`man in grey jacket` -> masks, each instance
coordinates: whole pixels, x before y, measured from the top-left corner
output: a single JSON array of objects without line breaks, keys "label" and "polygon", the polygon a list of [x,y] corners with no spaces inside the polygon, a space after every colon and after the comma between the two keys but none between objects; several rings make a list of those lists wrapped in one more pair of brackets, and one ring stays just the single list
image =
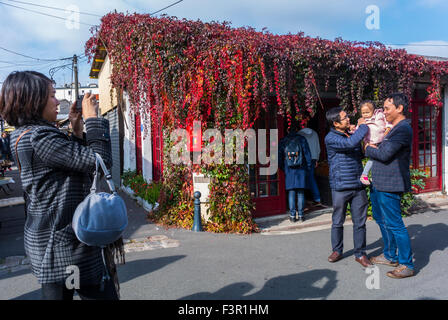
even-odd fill
[{"label": "man in grey jacket", "polygon": [[314,202],[314,205],[322,207],[321,198],[314,171],[318,164],[321,149],[320,148],[319,137],[317,133],[313,129],[309,128],[304,128],[299,131],[299,134],[306,138],[309,148],[311,153],[312,163],[308,177],[308,186],[311,191]]}]

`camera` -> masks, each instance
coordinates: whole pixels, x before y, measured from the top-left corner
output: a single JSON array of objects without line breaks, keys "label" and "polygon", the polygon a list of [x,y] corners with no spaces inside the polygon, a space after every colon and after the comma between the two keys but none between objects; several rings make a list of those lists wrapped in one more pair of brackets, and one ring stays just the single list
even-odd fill
[{"label": "camera", "polygon": [[82,111],[82,103],[84,96],[85,95],[82,95],[78,96],[78,97],[76,105],[76,110],[80,112]]}]

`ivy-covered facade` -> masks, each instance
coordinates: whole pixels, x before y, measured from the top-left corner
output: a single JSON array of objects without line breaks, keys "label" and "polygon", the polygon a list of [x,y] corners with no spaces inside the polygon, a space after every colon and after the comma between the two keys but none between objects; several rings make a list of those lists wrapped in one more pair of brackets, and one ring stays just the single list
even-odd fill
[{"label": "ivy-covered facade", "polygon": [[203,175],[209,179],[208,221],[203,221],[207,231],[250,233],[257,230],[253,217],[285,213],[286,205],[282,172],[267,176],[259,175],[260,165],[214,163],[205,165],[172,165],[169,156],[175,142],[170,140],[170,133],[179,127],[190,132],[194,121],[201,121],[202,133],[209,128],[217,128],[224,134],[225,129],[278,129],[280,139],[294,119],[315,129],[321,137],[321,186],[325,190],[325,149],[323,138],[326,133],[324,114],[326,109],[339,104],[356,118],[360,100],[371,99],[380,106],[386,95],[395,91],[405,92],[412,101],[412,111],[410,115],[416,136],[413,163],[418,166],[423,155],[422,167],[429,169],[434,181],[430,181],[434,190],[441,190],[445,183],[441,180],[444,160],[442,137],[444,133],[444,86],[448,72],[448,63],[408,54],[403,50],[389,49],[379,43],[358,43],[338,39],[334,41],[308,37],[301,34],[276,35],[247,28],[231,28],[227,23],[205,23],[178,19],[171,17],[155,18],[148,15],[112,13],[104,16],[100,27],[86,44],[86,54],[93,59],[91,77],[100,75],[106,58],[111,62],[110,85],[120,98],[116,104],[124,114],[127,142],[135,147],[124,150],[125,156],[132,152],[136,170],[151,171],[150,178],[163,181],[160,199],[161,206],[154,219],[169,224],[190,228],[193,220],[192,194],[194,189],[193,173]]}]

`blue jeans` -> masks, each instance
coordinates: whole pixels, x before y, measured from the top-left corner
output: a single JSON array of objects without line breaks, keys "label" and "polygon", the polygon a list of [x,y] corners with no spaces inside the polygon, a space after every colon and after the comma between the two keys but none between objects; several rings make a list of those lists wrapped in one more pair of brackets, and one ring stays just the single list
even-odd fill
[{"label": "blue jeans", "polygon": [[305,203],[304,189],[290,189],[292,190],[288,190],[288,198],[290,211],[290,215],[291,217],[295,217],[296,213],[296,198],[297,200],[297,205],[298,217],[303,216],[303,211]]},{"label": "blue jeans", "polygon": [[320,202],[321,200],[319,189],[316,181],[314,173],[315,167],[317,160],[314,160],[313,158],[311,169],[308,176],[308,184],[312,194],[313,200],[316,202]]},{"label": "blue jeans", "polygon": [[380,192],[373,187],[371,187],[370,197],[372,204],[372,215],[379,227],[381,232],[384,244],[384,249],[383,251],[385,258],[393,262],[397,261],[401,264],[413,270],[414,266],[412,259],[412,252],[410,238],[402,219],[400,201],[401,203],[401,195],[397,193]]}]

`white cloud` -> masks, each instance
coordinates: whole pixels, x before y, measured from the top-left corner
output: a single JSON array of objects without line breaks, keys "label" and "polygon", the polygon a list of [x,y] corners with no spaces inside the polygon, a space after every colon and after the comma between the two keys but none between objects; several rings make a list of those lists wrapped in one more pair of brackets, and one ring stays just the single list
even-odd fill
[{"label": "white cloud", "polygon": [[448,58],[448,41],[434,40],[427,41],[417,42],[412,42],[405,46],[390,46],[396,48],[405,48],[408,53],[421,55],[428,56],[443,57]]}]

